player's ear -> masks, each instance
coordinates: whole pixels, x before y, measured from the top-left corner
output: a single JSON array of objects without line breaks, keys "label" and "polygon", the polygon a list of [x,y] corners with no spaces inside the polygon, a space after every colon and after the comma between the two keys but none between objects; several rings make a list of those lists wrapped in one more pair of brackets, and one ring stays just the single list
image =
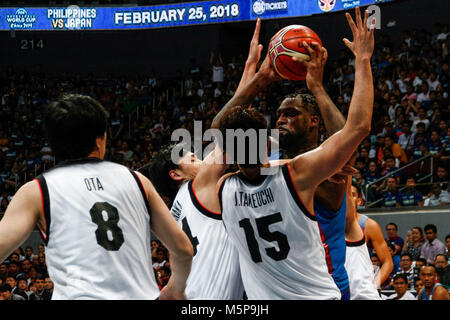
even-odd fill
[{"label": "player's ear", "polygon": [[315,115],[311,115],[310,119],[311,125],[319,126],[320,120],[319,116]]},{"label": "player's ear", "polygon": [[358,199],[357,206],[361,206],[363,202],[362,196],[359,196]]},{"label": "player's ear", "polygon": [[178,170],[179,169],[174,169],[169,171],[169,176],[170,176],[172,180],[177,181],[177,182],[183,180],[183,178],[180,174]]}]

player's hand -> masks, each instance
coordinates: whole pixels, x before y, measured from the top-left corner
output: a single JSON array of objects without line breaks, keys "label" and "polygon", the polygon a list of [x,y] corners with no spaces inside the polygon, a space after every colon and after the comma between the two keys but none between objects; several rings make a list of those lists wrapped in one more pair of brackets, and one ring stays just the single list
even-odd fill
[{"label": "player's hand", "polygon": [[357,172],[359,171],[350,165],[347,164],[343,167],[332,176],[327,179],[330,182],[338,184],[345,183],[347,180],[347,176],[351,176]]},{"label": "player's hand", "polygon": [[160,293],[159,300],[187,300],[187,297],[184,290],[177,289],[175,286],[173,286],[171,281],[169,279],[169,281],[166,285],[161,291]]},{"label": "player's hand", "polygon": [[260,68],[258,72],[258,76],[262,76],[266,82],[270,83],[276,81],[282,80],[282,79],[275,70],[271,62],[271,58],[270,57],[269,52],[268,52],[263,62],[262,63]]},{"label": "player's hand", "polygon": [[351,16],[349,12],[345,14],[349,25],[353,35],[353,42],[350,42],[346,37],[343,40],[346,46],[352,51],[356,58],[366,59],[370,59],[372,55],[374,48],[374,40],[375,18],[372,19],[371,24],[369,29],[368,24],[369,14],[368,10],[365,10],[364,17],[364,21],[362,21],[361,16],[360,8],[356,6],[355,10],[356,20],[356,25]]},{"label": "player's hand", "polygon": [[315,89],[323,87],[323,76],[324,70],[328,56],[327,50],[316,42],[311,43],[311,47],[306,41],[303,41],[303,45],[307,51],[311,59],[307,61],[296,57],[291,58],[297,62],[303,64],[307,70],[306,81],[307,86],[310,91],[314,91]]},{"label": "player's hand", "polygon": [[246,63],[256,65],[260,62],[261,54],[263,47],[259,42],[259,37],[261,25],[261,20],[262,19],[258,18],[256,24],[253,36],[251,41],[250,44],[249,54]]}]

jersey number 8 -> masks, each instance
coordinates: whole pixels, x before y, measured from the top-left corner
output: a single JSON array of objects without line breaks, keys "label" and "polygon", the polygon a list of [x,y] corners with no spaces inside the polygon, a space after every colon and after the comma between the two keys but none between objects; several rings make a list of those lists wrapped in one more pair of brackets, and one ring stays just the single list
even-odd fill
[{"label": "jersey number 8", "polygon": [[[98,227],[95,233],[96,235],[97,243],[104,248],[109,251],[115,251],[119,250],[124,241],[123,232],[118,226],[119,216],[117,208],[106,202],[98,202],[93,205],[90,211],[90,213],[92,220]],[[101,212],[106,212],[108,218],[106,221],[103,217],[103,213]],[[110,233],[110,237],[108,237],[108,230]]]}]

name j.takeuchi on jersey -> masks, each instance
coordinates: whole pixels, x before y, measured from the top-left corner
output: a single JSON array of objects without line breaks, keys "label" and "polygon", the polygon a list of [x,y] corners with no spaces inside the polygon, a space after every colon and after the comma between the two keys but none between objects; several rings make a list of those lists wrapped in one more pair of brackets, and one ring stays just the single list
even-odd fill
[{"label": "name j.takeuchi on jersey", "polygon": [[251,184],[243,174],[236,174],[225,179],[219,191],[225,227],[238,249],[244,288],[249,299],[254,300],[287,299],[295,300],[304,299],[341,299],[341,293],[328,271],[324,249],[316,217],[307,210],[300,199],[290,176],[288,163],[277,168],[275,174],[265,176],[264,180],[257,185]]},{"label": "name j.takeuchi on jersey", "polygon": [[223,224],[221,214],[212,212],[206,209],[198,200],[193,189],[192,180],[183,184],[180,188],[174,200],[171,211],[175,219],[185,232],[189,238],[194,248],[194,255],[190,274],[187,281],[186,292],[188,299],[216,300],[238,300],[243,298],[243,286],[240,274],[239,266],[238,253],[234,245],[228,235]]},{"label": "name j.takeuchi on jersey", "polygon": [[123,166],[94,158],[89,158],[83,160],[70,162],[60,165],[36,178],[41,188],[43,208],[48,231],[42,233],[46,247],[46,258],[49,275],[54,283],[53,299],[133,299],[137,300],[155,299],[160,295],[151,263],[150,209],[143,187],[136,173]]}]

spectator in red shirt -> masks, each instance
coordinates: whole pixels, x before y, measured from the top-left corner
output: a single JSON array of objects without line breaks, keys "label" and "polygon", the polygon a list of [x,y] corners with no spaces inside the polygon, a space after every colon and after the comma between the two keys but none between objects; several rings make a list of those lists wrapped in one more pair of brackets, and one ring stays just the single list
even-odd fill
[{"label": "spectator in red shirt", "polygon": [[387,237],[385,239],[388,244],[393,244],[395,247],[394,255],[399,255],[403,247],[404,241],[401,237],[398,236],[398,228],[396,224],[392,222],[386,225],[386,229]]}]

